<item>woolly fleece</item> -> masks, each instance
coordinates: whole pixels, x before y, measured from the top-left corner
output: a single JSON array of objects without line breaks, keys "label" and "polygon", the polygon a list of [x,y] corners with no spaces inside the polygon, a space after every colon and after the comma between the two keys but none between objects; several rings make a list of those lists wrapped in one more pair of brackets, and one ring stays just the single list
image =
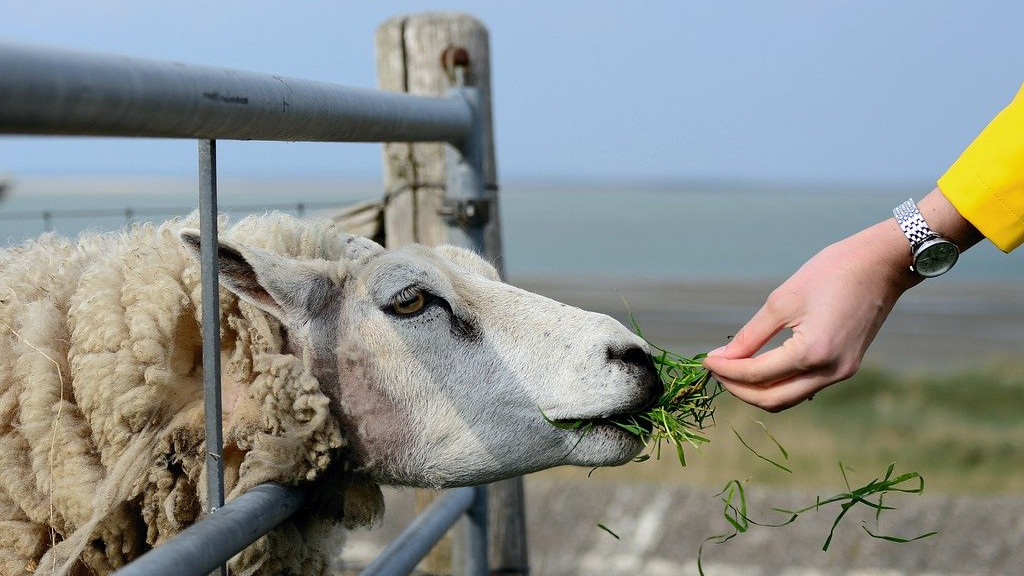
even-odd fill
[{"label": "woolly fleece", "polygon": [[[74,242],[51,234],[0,252],[0,474],[0,574],[102,574],[112,571],[201,518],[206,511],[199,268],[178,239],[179,229],[198,225],[194,216],[158,226],[142,225],[117,234],[86,235]],[[224,423],[226,484],[229,500],[257,484],[272,481],[288,484],[312,483],[319,500],[232,561],[234,574],[318,574],[326,570],[326,556],[318,539],[327,524],[342,521],[348,527],[369,522],[383,510],[379,488],[345,472],[342,433],[317,382],[298,357],[288,353],[278,321],[220,289],[224,379],[240,383],[243,388],[229,420]],[[305,259],[342,260],[341,232],[329,222],[308,222],[277,214],[247,218],[221,233],[223,239]]]}]

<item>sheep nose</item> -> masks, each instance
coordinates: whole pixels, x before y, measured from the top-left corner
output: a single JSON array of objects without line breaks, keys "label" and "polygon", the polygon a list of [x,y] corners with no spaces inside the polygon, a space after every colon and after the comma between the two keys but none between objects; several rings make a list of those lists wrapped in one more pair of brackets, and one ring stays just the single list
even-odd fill
[{"label": "sheep nose", "polygon": [[664,386],[660,378],[652,357],[647,351],[636,345],[622,347],[607,347],[607,357],[610,362],[621,363],[637,380],[649,397],[651,405],[657,401],[664,390]]}]

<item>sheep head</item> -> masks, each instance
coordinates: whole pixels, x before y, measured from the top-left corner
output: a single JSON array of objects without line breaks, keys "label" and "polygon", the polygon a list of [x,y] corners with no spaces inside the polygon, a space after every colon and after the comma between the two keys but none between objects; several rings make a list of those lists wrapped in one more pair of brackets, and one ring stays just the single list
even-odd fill
[{"label": "sheep head", "polygon": [[[256,248],[223,242],[217,248],[221,285],[279,320],[287,329],[293,349],[319,381],[348,440],[348,465],[383,484],[440,487],[480,484],[560,465],[602,466],[626,463],[642,449],[642,440],[602,421],[608,417],[643,410],[662,392],[646,343],[608,316],[583,311],[501,282],[494,268],[474,253],[450,246],[431,248],[415,245],[389,251],[363,237],[338,236],[340,260],[302,260]],[[555,428],[548,420],[594,420],[588,432]],[[183,242],[197,258],[200,239],[195,231],[182,231]]]}]

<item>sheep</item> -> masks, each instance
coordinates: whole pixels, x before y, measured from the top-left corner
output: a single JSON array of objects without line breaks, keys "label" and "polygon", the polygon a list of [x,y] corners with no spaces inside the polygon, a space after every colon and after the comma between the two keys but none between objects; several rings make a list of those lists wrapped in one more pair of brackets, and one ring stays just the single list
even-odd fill
[{"label": "sheep", "polygon": [[[386,249],[367,239],[345,234],[328,221],[306,221],[275,213],[247,218],[228,228],[222,219],[219,258],[225,482],[229,500],[263,481],[305,486],[311,496],[304,509],[231,561],[233,574],[320,574],[326,569],[325,536],[336,523],[348,528],[371,523],[383,510],[380,485],[441,488],[486,483],[563,464],[593,467],[626,463],[642,449],[642,440],[601,420],[645,408],[661,391],[646,343],[608,316],[583,311],[502,283],[493,267],[471,252],[454,247]],[[157,225],[138,225],[117,233],[84,235],[75,242],[50,233],[0,254],[0,574],[106,574],[199,520],[206,511],[200,321],[199,239],[194,215]],[[546,419],[595,421],[588,433],[553,427]]]}]

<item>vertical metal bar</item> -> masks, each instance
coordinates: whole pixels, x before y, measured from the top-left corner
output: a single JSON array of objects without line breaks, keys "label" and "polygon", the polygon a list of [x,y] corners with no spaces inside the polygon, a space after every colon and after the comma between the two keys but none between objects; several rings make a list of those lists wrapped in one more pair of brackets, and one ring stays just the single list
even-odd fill
[{"label": "vertical metal bar", "polygon": [[[455,66],[456,87],[449,90],[448,96],[460,96],[467,101],[473,114],[472,128],[468,137],[456,146],[446,145],[446,190],[442,213],[449,223],[448,242],[455,245],[469,248],[480,254],[486,254],[485,226],[490,218],[491,208],[486,192],[483,161],[485,152],[482,117],[480,113],[480,89],[465,85],[465,67]],[[489,572],[488,563],[488,534],[487,487],[474,487],[475,497],[473,506],[468,512],[469,517],[466,528],[462,533],[464,556],[463,575],[468,576],[487,576]]]},{"label": "vertical metal bar", "polygon": [[449,90],[449,96],[461,96],[469,104],[473,114],[473,124],[469,135],[456,146],[446,145],[446,188],[444,205],[442,211],[449,223],[448,243],[472,249],[478,253],[485,253],[484,226],[490,218],[490,206],[487,199],[483,171],[484,144],[482,124],[480,113],[480,93],[478,87],[460,86]]},{"label": "vertical metal bar", "polygon": [[[223,440],[221,406],[220,365],[220,346],[218,262],[216,147],[216,140],[199,140],[199,186],[200,190],[199,207],[200,217],[203,361],[207,488],[209,506],[211,514],[224,505],[223,454]],[[226,566],[221,566],[219,573],[226,576]]]},{"label": "vertical metal bar", "polygon": [[488,557],[488,511],[487,486],[475,486],[474,491],[474,502],[467,511],[465,558],[465,576],[488,576],[489,572]]}]

